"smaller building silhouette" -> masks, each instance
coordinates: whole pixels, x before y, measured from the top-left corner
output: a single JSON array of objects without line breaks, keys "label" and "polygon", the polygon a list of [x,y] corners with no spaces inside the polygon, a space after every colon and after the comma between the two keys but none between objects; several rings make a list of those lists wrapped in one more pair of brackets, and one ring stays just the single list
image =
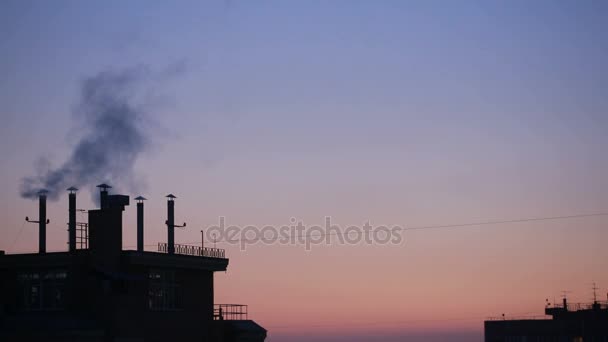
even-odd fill
[{"label": "smaller building silhouette", "polygon": [[547,304],[544,315],[553,317],[536,319],[532,318],[510,319],[503,317],[492,318],[484,322],[485,342],[588,342],[608,342],[608,302],[600,302],[596,300],[592,304],[569,303],[565,297],[561,304],[553,305]]},{"label": "smaller building silhouette", "polygon": [[129,202],[129,196],[108,194],[109,185],[100,184],[100,209],[88,210],[88,223],[76,222],[76,188],[69,188],[68,252],[46,252],[46,191],[39,192],[39,217],[35,222],[39,227],[39,252],[30,254],[6,254],[0,250],[0,341],[203,341],[265,341],[266,330],[248,318],[247,305],[214,304],[214,272],[226,270],[229,262],[223,249],[174,244],[175,219],[174,214],[175,196],[167,195],[167,242],[158,244],[158,252],[144,251],[144,197],[137,197],[137,250],[122,250],[123,223],[122,214]]}]

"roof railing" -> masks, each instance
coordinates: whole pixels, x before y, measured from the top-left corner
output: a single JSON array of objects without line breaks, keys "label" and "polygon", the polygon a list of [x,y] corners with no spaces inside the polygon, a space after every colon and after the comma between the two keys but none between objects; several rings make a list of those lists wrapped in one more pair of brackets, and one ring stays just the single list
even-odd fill
[{"label": "roof railing", "polygon": [[550,316],[544,315],[540,315],[518,316],[510,316],[504,315],[506,316],[494,316],[486,318],[486,321],[497,321],[510,320],[508,321],[515,320],[546,320],[551,318]]},{"label": "roof railing", "polygon": [[[594,303],[573,303],[567,302],[566,307],[569,311],[590,310],[594,308]],[[596,302],[597,308],[604,309],[608,309],[608,301],[598,301]],[[556,304],[548,305],[547,308],[561,309],[564,309],[564,304],[562,303],[554,303]]]},{"label": "roof railing", "polygon": [[240,304],[214,304],[214,320],[248,320],[248,306]]},{"label": "roof railing", "polygon": [[[203,247],[190,245],[186,245],[174,244],[174,250],[175,254],[185,255],[206,257],[215,258],[220,258],[225,259],[225,250],[217,248]],[[168,243],[159,242],[158,245],[158,252],[164,253],[168,253]]]}]

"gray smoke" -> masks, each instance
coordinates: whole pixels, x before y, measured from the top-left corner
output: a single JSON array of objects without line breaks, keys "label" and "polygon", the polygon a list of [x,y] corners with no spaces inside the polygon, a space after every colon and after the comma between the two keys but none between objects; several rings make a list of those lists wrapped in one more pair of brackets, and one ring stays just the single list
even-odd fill
[{"label": "gray smoke", "polygon": [[39,167],[36,176],[23,178],[20,190],[21,196],[25,198],[36,198],[39,190],[43,188],[49,191],[48,195],[49,199],[56,199],[70,186],[82,187],[95,185],[104,181],[129,187],[133,185],[133,168],[138,157],[147,147],[149,140],[145,127],[144,107],[136,104],[138,89],[145,80],[149,79],[149,71],[145,68],[139,67],[122,70],[103,71],[83,81],[79,100],[76,106],[74,115],[81,123],[77,130],[82,133],[69,158],[63,165],[56,169]]}]

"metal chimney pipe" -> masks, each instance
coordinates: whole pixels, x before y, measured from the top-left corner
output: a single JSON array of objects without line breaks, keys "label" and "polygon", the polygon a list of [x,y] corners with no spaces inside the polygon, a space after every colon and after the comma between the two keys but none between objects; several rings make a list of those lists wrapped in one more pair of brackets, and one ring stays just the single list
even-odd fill
[{"label": "metal chimney pipe", "polygon": [[102,209],[106,209],[109,207],[108,202],[108,189],[113,187],[103,183],[99,185],[96,187],[100,188],[100,208]]},{"label": "metal chimney pipe", "polygon": [[41,190],[38,192],[39,198],[39,253],[42,254],[46,253],[46,226],[47,222],[46,211],[46,194],[49,192],[46,190]]},{"label": "metal chimney pipe", "polygon": [[166,196],[168,199],[167,206],[168,210],[167,219],[168,237],[167,244],[167,252],[170,254],[174,254],[175,250],[174,241],[174,231],[175,227],[174,212],[174,202],[175,196],[171,194]]},{"label": "metal chimney pipe", "polygon": [[71,187],[66,190],[69,191],[69,210],[68,215],[69,213],[68,232],[68,243],[70,252],[74,252],[76,249],[76,211],[77,213],[76,204],[76,192],[78,189],[74,187]]},{"label": "metal chimney pipe", "polygon": [[144,252],[144,203],[142,202],[147,199],[139,195],[135,200],[137,200],[137,252]]}]

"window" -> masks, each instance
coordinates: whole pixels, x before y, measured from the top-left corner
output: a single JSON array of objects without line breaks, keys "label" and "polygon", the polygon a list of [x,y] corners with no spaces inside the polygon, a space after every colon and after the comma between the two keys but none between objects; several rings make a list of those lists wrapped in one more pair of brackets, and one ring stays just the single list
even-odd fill
[{"label": "window", "polygon": [[39,310],[56,310],[64,308],[64,294],[65,280],[68,274],[64,271],[43,271],[41,272],[26,272],[18,274],[18,279],[21,290],[20,307],[24,310],[28,311]]},{"label": "window", "polygon": [[181,309],[181,302],[179,294],[179,284],[176,282],[175,271],[163,270],[151,270],[149,273],[149,281],[148,308],[151,310],[176,310]]}]

